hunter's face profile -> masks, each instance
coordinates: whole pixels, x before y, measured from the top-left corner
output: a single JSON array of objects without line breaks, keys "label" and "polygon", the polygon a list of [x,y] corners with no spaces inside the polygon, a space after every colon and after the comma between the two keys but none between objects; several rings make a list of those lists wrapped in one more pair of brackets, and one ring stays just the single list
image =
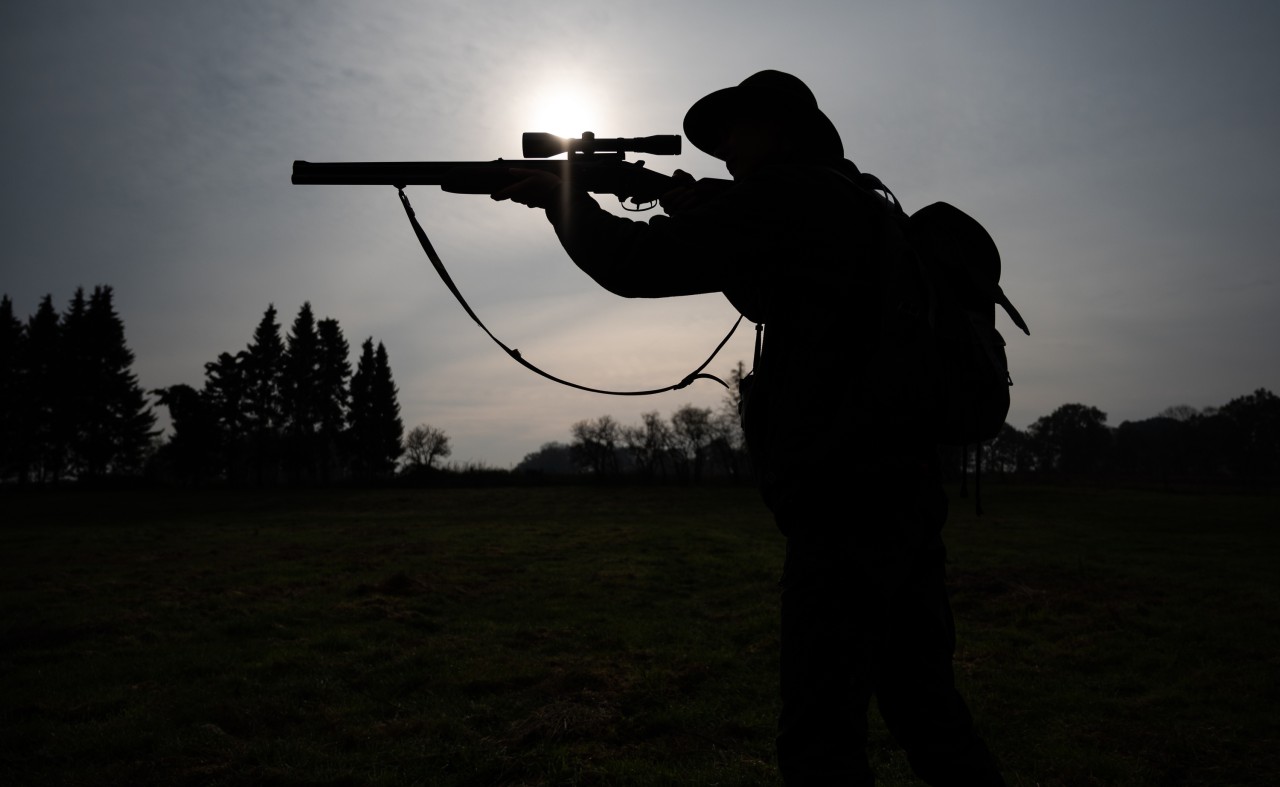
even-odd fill
[{"label": "hunter's face profile", "polygon": [[748,176],[763,164],[785,157],[788,148],[784,131],[776,121],[762,116],[743,116],[731,124],[714,151],[715,158],[723,159],[729,172],[736,179]]}]

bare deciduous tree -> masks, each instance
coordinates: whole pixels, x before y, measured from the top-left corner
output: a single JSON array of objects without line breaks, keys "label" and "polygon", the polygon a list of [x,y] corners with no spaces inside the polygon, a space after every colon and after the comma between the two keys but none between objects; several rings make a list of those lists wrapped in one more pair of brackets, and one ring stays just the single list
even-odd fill
[{"label": "bare deciduous tree", "polygon": [[622,427],[621,438],[624,446],[630,454],[638,472],[645,477],[650,478],[660,474],[665,476],[668,456],[672,446],[673,436],[670,426],[654,411],[642,414],[642,426]]},{"label": "bare deciduous tree", "polygon": [[687,403],[672,414],[671,422],[676,452],[689,470],[693,480],[700,480],[713,438],[715,437],[712,421],[713,411],[709,408],[699,408]]},{"label": "bare deciduous tree", "polygon": [[404,443],[405,456],[410,467],[432,469],[436,458],[445,458],[451,455],[451,448],[449,444],[449,438],[443,430],[426,424],[420,424],[412,429],[405,438]]},{"label": "bare deciduous tree", "polygon": [[621,427],[610,415],[604,415],[593,421],[585,420],[575,423],[572,428],[573,440],[571,451],[575,462],[581,467],[599,476],[618,473],[617,447],[621,434]]}]

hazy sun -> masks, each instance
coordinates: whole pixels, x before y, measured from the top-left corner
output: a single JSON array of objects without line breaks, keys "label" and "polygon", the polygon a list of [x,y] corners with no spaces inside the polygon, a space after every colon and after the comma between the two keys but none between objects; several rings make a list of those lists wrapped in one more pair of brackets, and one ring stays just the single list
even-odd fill
[{"label": "hazy sun", "polygon": [[578,137],[585,131],[599,132],[595,127],[598,120],[598,114],[582,91],[569,87],[559,87],[545,91],[534,100],[532,118],[533,127],[524,130],[546,132],[561,136]]}]

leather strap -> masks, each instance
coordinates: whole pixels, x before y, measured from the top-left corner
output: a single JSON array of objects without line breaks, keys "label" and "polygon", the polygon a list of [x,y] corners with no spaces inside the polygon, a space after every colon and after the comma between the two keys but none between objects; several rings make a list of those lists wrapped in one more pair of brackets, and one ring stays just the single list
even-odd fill
[{"label": "leather strap", "polygon": [[541,376],[554,382],[576,389],[593,393],[621,396],[651,395],[681,389],[698,379],[711,379],[728,389],[728,384],[718,377],[703,371],[711,362],[732,336],[743,319],[742,314],[711,354],[699,367],[677,383],[661,388],[647,390],[617,391],[593,388],[562,379],[541,369],[524,358],[518,349],[512,349],[492,333],[469,305],[449,275],[440,257],[433,247],[421,226],[402,186],[397,186],[400,199],[420,244],[443,282],[473,321],[508,355],[523,366]]}]

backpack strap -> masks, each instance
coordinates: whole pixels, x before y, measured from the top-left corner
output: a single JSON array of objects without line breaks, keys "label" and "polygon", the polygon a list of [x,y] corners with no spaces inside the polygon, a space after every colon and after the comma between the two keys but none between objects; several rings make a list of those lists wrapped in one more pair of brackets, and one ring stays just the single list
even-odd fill
[{"label": "backpack strap", "polygon": [[897,213],[905,217],[905,212],[900,202],[894,193],[875,175],[858,170],[851,162],[846,162],[851,166],[852,174],[835,167],[823,167],[823,169],[835,175],[846,183],[861,191],[873,194],[881,199]]}]

